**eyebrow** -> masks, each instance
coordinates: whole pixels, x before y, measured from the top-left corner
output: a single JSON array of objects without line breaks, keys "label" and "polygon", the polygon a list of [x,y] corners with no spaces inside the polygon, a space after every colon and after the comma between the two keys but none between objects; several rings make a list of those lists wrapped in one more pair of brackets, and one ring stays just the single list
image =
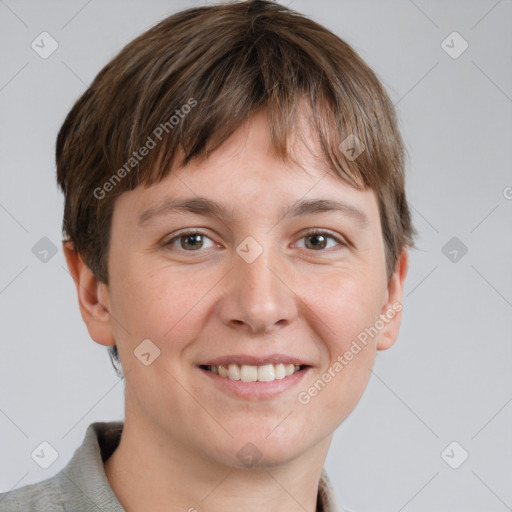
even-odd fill
[{"label": "eyebrow", "polygon": [[[174,213],[190,213],[208,216],[215,216],[221,218],[233,217],[233,209],[205,198],[199,197],[194,198],[166,198],[142,213],[137,222],[137,226],[142,227],[156,218]],[[362,227],[368,226],[368,218],[364,212],[358,208],[346,202],[323,199],[314,199],[312,200],[298,200],[287,207],[281,210],[280,218],[291,217],[295,217],[337,211],[354,220]]]}]

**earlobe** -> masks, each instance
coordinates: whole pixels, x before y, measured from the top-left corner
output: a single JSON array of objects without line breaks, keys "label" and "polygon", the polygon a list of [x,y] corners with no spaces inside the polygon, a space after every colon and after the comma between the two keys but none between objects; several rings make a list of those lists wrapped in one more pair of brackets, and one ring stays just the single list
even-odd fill
[{"label": "earlobe", "polygon": [[70,241],[65,241],[63,244],[63,249],[69,270],[76,287],[81,315],[93,340],[102,345],[115,345],[115,340],[111,323],[111,319],[109,310],[110,306],[108,296],[108,286],[99,281],[84,262]]},{"label": "earlobe", "polygon": [[389,348],[394,344],[398,337],[402,316],[402,304],[404,283],[408,268],[408,248],[402,250],[394,272],[388,283],[387,292],[387,299],[381,310],[381,317],[383,320],[384,326],[379,335],[376,348],[379,350],[385,350]]}]

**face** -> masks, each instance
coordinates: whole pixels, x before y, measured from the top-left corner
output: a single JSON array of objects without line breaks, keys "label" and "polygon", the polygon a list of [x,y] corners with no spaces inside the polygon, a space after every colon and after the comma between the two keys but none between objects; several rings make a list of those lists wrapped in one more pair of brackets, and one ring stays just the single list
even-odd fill
[{"label": "face", "polygon": [[[384,246],[376,196],[372,190],[359,191],[318,167],[309,151],[297,149],[301,165],[282,162],[273,155],[266,117],[262,113],[255,115],[206,160],[188,165],[156,185],[123,193],[114,206],[109,257],[109,285],[103,289],[112,337],[116,341],[126,379],[126,409],[132,419],[149,424],[164,437],[214,462],[236,466],[252,442],[265,465],[279,464],[297,458],[327,440],[358,402],[367,384],[377,349],[388,348],[396,338],[400,317],[401,281],[386,278]],[[318,201],[341,203],[340,209],[314,208],[311,203]],[[171,209],[164,201],[194,201],[189,208]],[[198,202],[200,198],[220,207],[217,211]],[[293,209],[300,202],[310,202],[309,206]]]}]

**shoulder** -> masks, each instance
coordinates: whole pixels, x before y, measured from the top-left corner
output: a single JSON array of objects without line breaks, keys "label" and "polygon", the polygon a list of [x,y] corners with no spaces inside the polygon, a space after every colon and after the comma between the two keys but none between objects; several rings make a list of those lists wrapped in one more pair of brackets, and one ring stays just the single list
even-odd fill
[{"label": "shoulder", "polygon": [[124,512],[109,484],[104,471],[103,463],[117,447],[122,432],[123,422],[96,422],[88,426],[82,445],[77,448],[68,464],[55,475],[42,481],[24,486],[5,493],[0,493],[0,512],[82,512],[86,510],[108,510],[114,512]]},{"label": "shoulder", "polygon": [[0,493],[0,512],[67,512],[63,504],[59,486],[55,477],[36,483],[27,485],[17,489],[4,493]]}]

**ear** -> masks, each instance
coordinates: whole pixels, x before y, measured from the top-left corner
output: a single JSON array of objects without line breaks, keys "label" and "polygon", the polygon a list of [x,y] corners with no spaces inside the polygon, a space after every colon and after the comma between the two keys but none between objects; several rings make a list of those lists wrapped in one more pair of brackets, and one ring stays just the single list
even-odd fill
[{"label": "ear", "polygon": [[108,295],[108,286],[97,279],[74,248],[73,243],[66,240],[63,244],[63,249],[69,270],[74,281],[76,287],[81,314],[90,335],[93,340],[102,345],[115,345],[115,340],[111,323],[109,298]]},{"label": "ear", "polygon": [[379,334],[376,350],[385,350],[391,347],[395,342],[398,337],[402,316],[402,302],[404,283],[408,268],[408,248],[402,250],[399,260],[395,267],[395,271],[389,280],[387,290],[387,298],[381,310],[381,317],[385,323],[383,330]]}]

